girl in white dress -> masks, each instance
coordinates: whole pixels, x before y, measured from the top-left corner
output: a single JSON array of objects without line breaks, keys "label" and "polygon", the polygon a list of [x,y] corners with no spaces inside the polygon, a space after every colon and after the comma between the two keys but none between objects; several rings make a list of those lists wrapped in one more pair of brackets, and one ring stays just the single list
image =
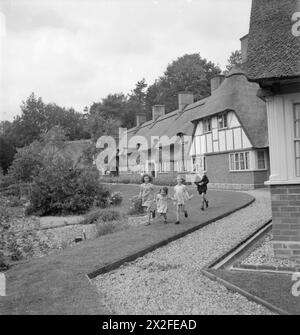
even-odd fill
[{"label": "girl in white dress", "polygon": [[148,216],[148,225],[150,225],[150,223],[151,215],[154,219],[155,215],[155,211],[150,209],[152,206],[155,199],[154,191],[154,187],[152,183],[151,185],[152,178],[150,175],[146,174],[142,176],[142,183],[140,187],[139,199],[141,199],[143,208],[147,212]]},{"label": "girl in white dress", "polygon": [[158,215],[159,214],[164,218],[164,222],[166,225],[167,221],[168,203],[168,200],[173,198],[168,196],[168,189],[167,187],[163,187],[157,195],[156,199],[156,203],[157,207],[156,207]]},{"label": "girl in white dress", "polygon": [[174,188],[174,195],[173,200],[175,200],[175,204],[177,209],[176,215],[177,213],[177,220],[174,224],[180,224],[180,213],[183,213],[186,219],[188,217],[188,213],[185,208],[185,202],[190,199],[194,196],[190,196],[185,185],[183,184],[184,180],[182,176],[177,176],[177,184]]}]

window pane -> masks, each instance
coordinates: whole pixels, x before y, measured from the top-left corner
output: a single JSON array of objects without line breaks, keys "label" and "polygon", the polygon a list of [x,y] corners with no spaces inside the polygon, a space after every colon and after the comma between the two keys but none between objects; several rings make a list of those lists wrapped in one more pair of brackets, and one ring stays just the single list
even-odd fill
[{"label": "window pane", "polygon": [[296,161],[296,176],[298,176],[299,178],[300,174],[300,158],[297,158]]},{"label": "window pane", "polygon": [[294,116],[295,132],[295,136],[296,138],[300,138],[300,104],[296,104],[295,106],[294,104]]},{"label": "window pane", "polygon": [[296,155],[295,153],[296,157],[296,158],[300,158],[300,141],[296,141],[295,144],[295,149]]},{"label": "window pane", "polygon": [[227,128],[227,114],[226,112],[223,116],[224,120],[223,119],[224,127],[225,128]]},{"label": "window pane", "polygon": [[244,154],[245,153],[240,153],[240,168],[241,170],[245,170]]},{"label": "window pane", "polygon": [[265,155],[263,151],[258,151],[257,154],[258,169],[265,169]]},{"label": "window pane", "polygon": [[234,170],[235,169],[234,164],[234,155],[232,154],[230,154],[230,170]]},{"label": "window pane", "polygon": [[300,141],[295,141],[295,149],[296,165],[296,176],[300,177]]},{"label": "window pane", "polygon": [[248,171],[249,169],[249,165],[250,167],[249,162],[249,152],[246,152],[245,155],[245,167]]},{"label": "window pane", "polygon": [[239,170],[239,154],[235,154],[235,170]]}]

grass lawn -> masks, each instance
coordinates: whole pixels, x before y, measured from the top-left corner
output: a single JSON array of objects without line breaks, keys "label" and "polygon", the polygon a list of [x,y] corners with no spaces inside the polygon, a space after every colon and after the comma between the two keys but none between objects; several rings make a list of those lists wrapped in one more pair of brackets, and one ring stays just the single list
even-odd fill
[{"label": "grass lawn", "polygon": [[[171,204],[169,219],[170,223],[166,225],[158,221],[149,226],[142,226],[134,227],[108,235],[102,236],[95,240],[86,241],[75,246],[39,259],[33,259],[13,267],[6,273],[7,281],[7,297],[0,297],[0,314],[106,314],[107,312],[101,301],[100,297],[89,282],[86,275],[102,267],[143,250],[191,229],[199,228],[208,221],[217,218],[244,206],[252,201],[252,197],[244,193],[221,191],[209,191],[210,208],[203,213],[200,209],[200,199],[197,195],[188,203],[189,218],[183,221],[181,225],[174,225],[175,217]],[[125,211],[129,204],[130,198],[139,191],[139,185],[112,185],[112,191],[122,191],[124,198],[121,209]],[[195,189],[191,193],[197,194]],[[169,191],[172,195],[172,187]]]},{"label": "grass lawn", "polygon": [[210,272],[236,286],[254,295],[291,314],[300,314],[300,297],[294,297],[291,292],[292,286],[296,283],[292,281],[291,275],[286,274],[282,274],[247,272],[242,272],[223,270],[212,270],[211,268]]}]

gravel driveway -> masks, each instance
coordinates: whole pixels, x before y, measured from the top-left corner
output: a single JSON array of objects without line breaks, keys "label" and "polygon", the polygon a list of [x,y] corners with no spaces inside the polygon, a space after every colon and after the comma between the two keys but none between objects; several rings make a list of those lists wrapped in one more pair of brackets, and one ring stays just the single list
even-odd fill
[{"label": "gravel driveway", "polygon": [[97,277],[94,282],[106,305],[111,313],[120,314],[272,314],[268,309],[248,300],[237,293],[230,292],[223,286],[209,279],[201,274],[201,268],[233,247],[255,230],[271,217],[269,190],[256,190],[248,192],[257,199],[253,204],[223,219],[204,227],[198,231],[144,256],[129,264],[123,266],[116,270]]}]

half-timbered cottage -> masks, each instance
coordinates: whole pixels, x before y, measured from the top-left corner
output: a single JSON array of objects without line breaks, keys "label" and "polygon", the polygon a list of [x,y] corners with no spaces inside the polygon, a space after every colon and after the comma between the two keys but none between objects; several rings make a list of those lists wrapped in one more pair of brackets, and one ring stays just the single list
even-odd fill
[{"label": "half-timbered cottage", "polygon": [[[120,147],[120,165],[119,170],[121,174],[150,172],[155,176],[159,174],[171,174],[184,173],[187,181],[193,182],[196,174],[206,171],[210,179],[212,187],[234,189],[251,189],[264,186],[264,182],[269,178],[269,164],[267,118],[265,103],[256,95],[260,85],[248,81],[246,73],[241,67],[235,67],[225,76],[219,75],[211,80],[211,96],[194,103],[193,93],[183,92],[178,94],[178,109],[165,115],[164,106],[153,106],[152,120],[145,122],[144,115],[137,115],[137,126],[127,131],[124,135],[126,139],[120,138],[121,146],[126,146],[130,142],[129,148]],[[134,158],[134,172],[128,170],[128,161]],[[243,55],[247,44],[247,36],[242,39]],[[168,141],[159,141],[161,137],[166,137]],[[136,151],[144,155],[144,160]]]}]

